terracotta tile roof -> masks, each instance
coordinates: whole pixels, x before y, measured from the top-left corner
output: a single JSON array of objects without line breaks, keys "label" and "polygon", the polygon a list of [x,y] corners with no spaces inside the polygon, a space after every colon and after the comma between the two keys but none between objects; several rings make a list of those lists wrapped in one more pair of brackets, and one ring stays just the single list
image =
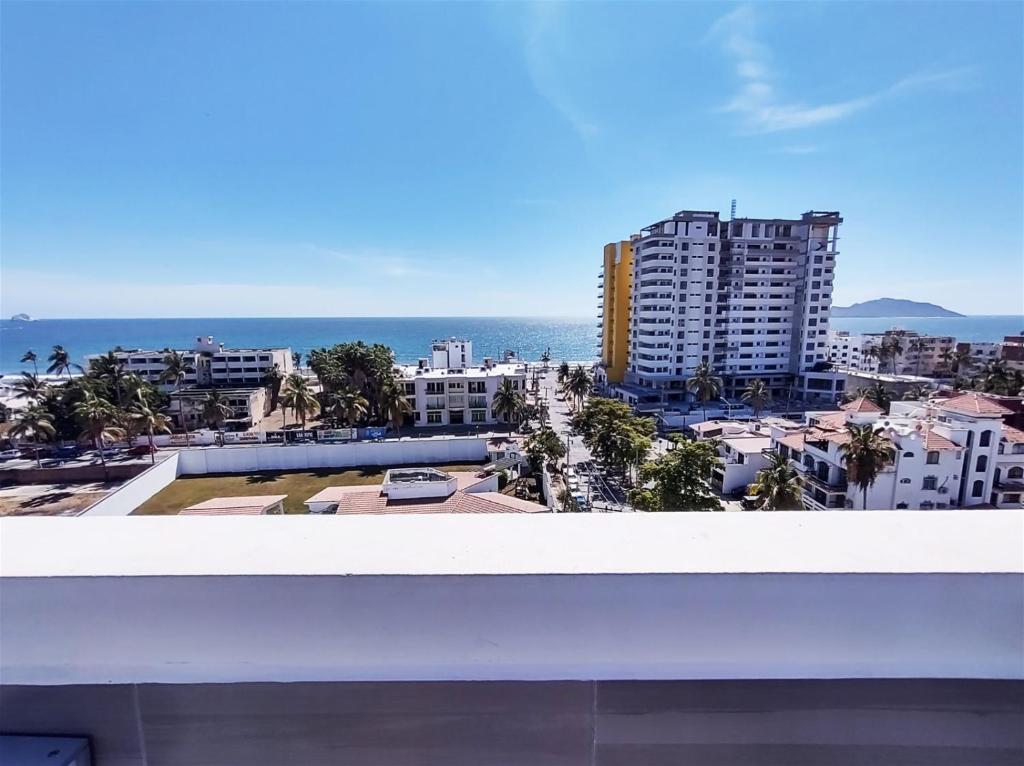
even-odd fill
[{"label": "terracotta tile roof", "polygon": [[794,432],[777,438],[776,441],[794,450],[801,451],[804,449],[805,440],[805,436],[804,432]]},{"label": "terracotta tile roof", "polygon": [[939,408],[970,415],[995,416],[1001,416],[1012,414],[1012,410],[1005,407],[994,400],[977,392],[970,392],[939,403]]},{"label": "terracotta tile roof", "polygon": [[179,515],[217,516],[222,515],[260,515],[264,513],[270,508],[285,500],[288,495],[256,495],[252,496],[219,497],[213,498],[183,509]]},{"label": "terracotta tile roof", "polygon": [[836,430],[845,427],[846,423],[846,412],[836,412],[816,417],[817,422],[819,427],[832,429]]},{"label": "terracotta tile roof", "polygon": [[1003,425],[1002,430],[1002,438],[1008,442],[1013,444],[1024,443],[1024,430],[1019,429],[1008,425]]},{"label": "terracotta tile roof", "polygon": [[840,445],[850,443],[851,437],[847,431],[838,431],[827,429],[816,428],[812,427],[807,431],[805,441],[826,441]]},{"label": "terracotta tile roof", "polygon": [[845,404],[841,406],[842,410],[847,412],[864,413],[882,413],[884,410],[880,407],[863,396],[857,399]]},{"label": "terracotta tile roof", "polygon": [[929,428],[924,435],[923,445],[925,450],[930,451],[955,450],[961,449],[961,447],[940,434],[936,433],[933,429]]},{"label": "terracotta tile roof", "polygon": [[368,514],[426,514],[449,513],[506,513],[543,512],[548,511],[546,507],[496,493],[466,493],[458,490],[446,498],[428,498],[404,500],[390,500],[378,490],[363,491],[359,492],[347,492],[339,495],[337,515]]}]

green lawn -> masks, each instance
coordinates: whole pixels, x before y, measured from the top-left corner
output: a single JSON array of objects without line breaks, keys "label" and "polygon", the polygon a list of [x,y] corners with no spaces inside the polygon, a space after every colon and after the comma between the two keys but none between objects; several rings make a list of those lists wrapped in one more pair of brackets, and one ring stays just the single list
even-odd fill
[{"label": "green lawn", "polygon": [[[306,513],[304,501],[326,487],[348,485],[373,485],[381,483],[387,468],[373,466],[340,470],[336,469],[320,469],[304,471],[261,472],[250,474],[222,474],[179,478],[135,510],[133,515],[173,515],[190,506],[215,497],[286,494],[285,509],[287,513]],[[432,466],[443,471],[477,471],[483,464],[449,464]]]}]

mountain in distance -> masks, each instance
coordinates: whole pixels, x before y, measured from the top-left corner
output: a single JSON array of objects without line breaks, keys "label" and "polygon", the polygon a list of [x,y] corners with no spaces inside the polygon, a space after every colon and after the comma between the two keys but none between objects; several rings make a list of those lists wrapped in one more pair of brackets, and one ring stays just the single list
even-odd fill
[{"label": "mountain in distance", "polygon": [[913,301],[904,299],[881,298],[853,304],[847,307],[834,306],[830,314],[834,317],[963,317],[964,315],[931,303]]},{"label": "mountain in distance", "polygon": [[23,313],[19,313],[11,316],[11,321],[20,322],[24,322],[33,321],[31,316],[27,314]]}]

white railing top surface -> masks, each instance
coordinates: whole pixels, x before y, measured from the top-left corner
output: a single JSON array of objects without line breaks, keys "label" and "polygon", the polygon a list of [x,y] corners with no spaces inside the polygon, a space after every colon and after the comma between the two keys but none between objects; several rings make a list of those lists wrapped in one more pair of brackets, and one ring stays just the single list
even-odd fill
[{"label": "white railing top surface", "polygon": [[0,520],[0,578],[69,577],[292,575],[478,575],[581,574],[933,573],[964,574],[1024,573],[1024,510],[982,510],[972,511],[770,512],[633,514],[318,516],[187,518],[174,517],[18,518]]}]

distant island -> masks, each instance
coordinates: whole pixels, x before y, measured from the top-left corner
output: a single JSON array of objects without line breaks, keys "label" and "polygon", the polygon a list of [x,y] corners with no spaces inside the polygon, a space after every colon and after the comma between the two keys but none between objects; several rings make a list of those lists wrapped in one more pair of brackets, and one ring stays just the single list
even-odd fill
[{"label": "distant island", "polygon": [[834,306],[830,315],[837,317],[962,317],[966,315],[951,311],[935,304],[924,302],[918,302],[904,299],[881,298],[853,304],[847,307]]},{"label": "distant island", "polygon": [[33,321],[31,316],[27,314],[23,313],[19,313],[11,316],[11,321],[26,322]]}]

